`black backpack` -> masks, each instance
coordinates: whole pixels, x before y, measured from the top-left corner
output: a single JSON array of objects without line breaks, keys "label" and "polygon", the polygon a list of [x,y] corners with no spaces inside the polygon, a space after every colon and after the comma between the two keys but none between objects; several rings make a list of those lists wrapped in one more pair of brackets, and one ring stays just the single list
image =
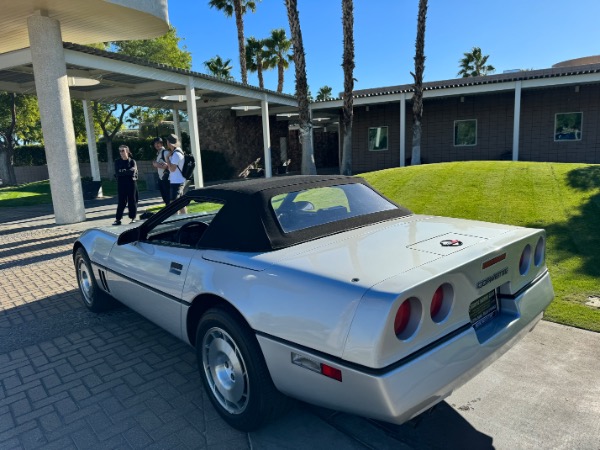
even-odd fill
[{"label": "black backpack", "polygon": [[195,158],[190,154],[184,153],[182,152],[184,156],[184,160],[183,169],[179,169],[181,173],[186,180],[191,180],[194,174],[194,170],[196,166]]}]

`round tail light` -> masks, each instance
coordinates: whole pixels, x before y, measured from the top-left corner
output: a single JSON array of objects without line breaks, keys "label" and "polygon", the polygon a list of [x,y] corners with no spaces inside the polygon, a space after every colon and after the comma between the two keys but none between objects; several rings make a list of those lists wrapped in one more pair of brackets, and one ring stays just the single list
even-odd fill
[{"label": "round tail light", "polygon": [[405,300],[401,305],[398,310],[394,322],[394,330],[396,335],[399,336],[405,331],[408,325],[411,314],[411,307],[410,300]]},{"label": "round tail light", "polygon": [[534,263],[536,266],[540,266],[544,261],[545,253],[545,245],[544,238],[540,237],[538,241],[535,249],[534,258]]},{"label": "round tail light", "polygon": [[415,297],[404,300],[399,306],[394,319],[394,331],[397,337],[402,340],[408,339],[414,335],[421,322],[422,312],[421,302]]},{"label": "round tail light", "polygon": [[531,245],[527,244],[522,253],[520,258],[519,265],[519,271],[521,275],[525,275],[528,271],[530,266],[531,256]]},{"label": "round tail light", "polygon": [[452,308],[454,301],[454,291],[452,286],[448,283],[444,283],[437,288],[433,295],[430,306],[430,318],[436,323],[441,323],[448,317]]},{"label": "round tail light", "polygon": [[433,319],[439,314],[442,307],[444,296],[443,286],[440,286],[435,292],[432,298],[430,309],[430,314]]}]

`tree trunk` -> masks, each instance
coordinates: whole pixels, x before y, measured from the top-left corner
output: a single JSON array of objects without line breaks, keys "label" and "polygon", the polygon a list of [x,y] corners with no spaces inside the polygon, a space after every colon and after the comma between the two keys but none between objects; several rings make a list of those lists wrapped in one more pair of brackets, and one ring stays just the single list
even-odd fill
[{"label": "tree trunk", "polygon": [[238,39],[238,47],[240,64],[241,78],[244,85],[248,84],[247,77],[247,72],[245,52],[244,27],[243,21],[242,0],[234,0],[235,17],[237,29]]},{"label": "tree trunk", "polygon": [[108,178],[112,180],[115,174],[114,169],[114,162],[112,148],[112,139],[109,135],[108,137],[105,133],[105,137],[107,156],[107,170]]},{"label": "tree trunk", "polygon": [[14,170],[14,133],[16,125],[16,93],[10,93],[11,102],[10,106],[11,114],[11,120],[9,128],[4,132],[0,141],[0,177],[3,185],[16,185],[16,176]]},{"label": "tree trunk", "polygon": [[277,91],[278,93],[282,93],[284,81],[284,69],[283,62],[280,58],[280,60],[278,64],[278,82]]},{"label": "tree trunk", "polygon": [[411,165],[417,165],[421,164],[420,148],[421,146],[421,122],[418,120],[414,120],[413,123],[412,151]]},{"label": "tree trunk", "polygon": [[413,139],[411,161],[411,165],[417,165],[421,164],[421,129],[423,110],[423,80],[425,57],[424,53],[425,35],[427,4],[427,0],[420,0],[418,13],[417,34],[415,48],[415,72],[410,74],[414,77],[413,112]]},{"label": "tree trunk", "polygon": [[2,180],[1,186],[16,185],[16,177],[13,164],[13,160],[14,150],[11,145],[0,145],[0,180]]},{"label": "tree trunk", "polygon": [[307,126],[303,127],[301,126],[299,130],[299,138],[302,151],[302,155],[301,174],[316,175],[316,169],[313,151],[312,134],[312,126]]},{"label": "tree trunk", "polygon": [[348,125],[344,126],[343,136],[342,157],[340,174],[345,175],[352,175],[352,120]]},{"label": "tree trunk", "polygon": [[343,43],[344,48],[343,53],[344,89],[343,112],[343,136],[342,157],[340,173],[344,175],[352,175],[352,134],[353,112],[353,91],[354,83],[353,70],[355,66],[354,59],[353,18],[353,0],[342,0]]},{"label": "tree trunk", "polygon": [[257,74],[259,83],[259,87],[262,89],[264,89],[264,81],[263,77],[262,68],[263,63],[261,58],[259,57],[257,57]]},{"label": "tree trunk", "polygon": [[294,50],[293,57],[295,69],[296,87],[296,97],[298,98],[299,114],[299,135],[302,148],[302,174],[312,175],[316,175],[316,168],[314,160],[314,153],[312,139],[312,125],[309,108],[307,76],[306,71],[305,56],[297,6],[297,0],[285,0],[290,28],[292,43]]}]

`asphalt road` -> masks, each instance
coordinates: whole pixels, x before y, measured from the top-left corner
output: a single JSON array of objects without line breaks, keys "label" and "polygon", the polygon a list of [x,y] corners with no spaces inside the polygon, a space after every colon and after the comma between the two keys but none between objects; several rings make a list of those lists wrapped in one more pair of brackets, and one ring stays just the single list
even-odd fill
[{"label": "asphalt road", "polygon": [[[15,210],[0,208],[0,448],[87,449],[94,448],[321,449],[567,449],[600,450],[600,335],[543,321],[511,351],[432,410],[401,426],[389,424],[298,403],[288,414],[258,432],[242,433],[228,427],[216,414],[201,387],[193,350],[124,306],[103,316],[87,312],[80,300],[70,254],[71,244],[83,228],[112,222],[115,207],[111,199],[89,203],[87,223],[55,227],[50,212],[41,207]],[[142,204],[152,204],[156,199],[146,199]]]}]

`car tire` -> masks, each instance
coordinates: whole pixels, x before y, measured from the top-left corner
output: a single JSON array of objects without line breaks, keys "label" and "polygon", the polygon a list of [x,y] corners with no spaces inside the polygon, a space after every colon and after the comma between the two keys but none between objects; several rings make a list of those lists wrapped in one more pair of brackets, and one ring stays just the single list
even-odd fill
[{"label": "car tire", "polygon": [[93,312],[102,312],[113,308],[115,303],[113,298],[99,288],[95,279],[90,261],[86,252],[83,248],[79,248],[76,252],[74,257],[74,261],[78,285],[85,306]]},{"label": "car tire", "polygon": [[218,307],[208,310],[202,317],[198,325],[196,337],[196,349],[200,374],[205,389],[213,405],[222,418],[231,426],[242,431],[254,431],[289,410],[291,400],[279,392],[274,386],[255,335],[245,323],[235,313],[223,308]]}]

